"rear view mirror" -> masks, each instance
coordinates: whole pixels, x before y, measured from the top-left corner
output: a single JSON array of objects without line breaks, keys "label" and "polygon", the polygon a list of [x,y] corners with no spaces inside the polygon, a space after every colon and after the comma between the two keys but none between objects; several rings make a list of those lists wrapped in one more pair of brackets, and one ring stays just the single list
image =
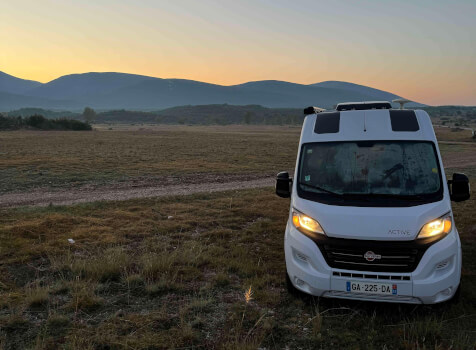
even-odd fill
[{"label": "rear view mirror", "polygon": [[457,202],[464,201],[470,198],[470,188],[469,181],[468,177],[464,174],[458,173],[454,173],[451,180],[448,181],[450,196],[451,200]]},{"label": "rear view mirror", "polygon": [[292,178],[290,178],[288,172],[281,172],[277,174],[276,183],[276,194],[281,197],[286,198],[290,197],[291,193],[291,190]]}]

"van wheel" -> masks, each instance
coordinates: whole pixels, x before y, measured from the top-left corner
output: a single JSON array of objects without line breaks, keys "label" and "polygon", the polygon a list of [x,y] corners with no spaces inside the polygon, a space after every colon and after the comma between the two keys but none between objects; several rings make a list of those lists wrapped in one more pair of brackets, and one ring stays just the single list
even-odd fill
[{"label": "van wheel", "polygon": [[440,307],[445,307],[457,304],[460,302],[461,298],[461,281],[460,284],[457,289],[455,293],[452,298],[448,299],[441,303],[440,303],[436,305],[440,305]]},{"label": "van wheel", "polygon": [[286,285],[288,293],[294,296],[299,296],[303,293],[299,290],[293,285],[291,280],[287,272],[286,273]]},{"label": "van wheel", "polygon": [[456,291],[452,298],[448,301],[452,304],[458,304],[460,302],[461,296],[461,281]]},{"label": "van wheel", "polygon": [[300,299],[306,303],[311,303],[313,302],[315,297],[308,294],[298,289],[293,285],[289,276],[287,272],[286,273],[286,285],[289,295],[295,298]]}]

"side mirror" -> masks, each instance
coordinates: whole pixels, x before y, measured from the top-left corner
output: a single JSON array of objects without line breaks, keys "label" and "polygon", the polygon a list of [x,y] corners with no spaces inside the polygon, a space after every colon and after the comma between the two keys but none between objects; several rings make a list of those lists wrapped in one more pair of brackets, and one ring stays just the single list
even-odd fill
[{"label": "side mirror", "polygon": [[450,193],[451,200],[457,202],[464,201],[470,198],[470,188],[469,181],[468,177],[464,174],[458,173],[453,173],[452,180],[448,180],[448,184]]},{"label": "side mirror", "polygon": [[292,178],[290,178],[288,172],[281,172],[277,174],[276,183],[276,194],[280,197],[286,198],[290,197],[291,193],[291,190]]}]

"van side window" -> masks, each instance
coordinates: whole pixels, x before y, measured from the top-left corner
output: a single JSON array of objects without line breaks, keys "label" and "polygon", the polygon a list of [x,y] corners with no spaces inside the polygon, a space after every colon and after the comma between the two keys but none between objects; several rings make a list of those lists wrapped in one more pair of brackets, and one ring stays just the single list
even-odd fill
[{"label": "van side window", "polygon": [[414,111],[410,110],[390,110],[390,117],[392,129],[393,131],[400,132],[404,131],[409,132],[419,131],[419,125]]},{"label": "van side window", "polygon": [[339,132],[340,118],[340,112],[325,112],[317,114],[316,119],[315,125],[314,132],[319,134],[334,133]]}]

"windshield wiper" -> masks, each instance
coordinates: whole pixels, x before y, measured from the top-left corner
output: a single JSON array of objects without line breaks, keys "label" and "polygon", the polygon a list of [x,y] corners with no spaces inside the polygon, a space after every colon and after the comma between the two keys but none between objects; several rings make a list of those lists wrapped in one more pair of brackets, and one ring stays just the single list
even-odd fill
[{"label": "windshield wiper", "polygon": [[412,201],[423,201],[425,198],[421,195],[408,195],[392,194],[370,193],[343,193],[343,196],[349,196],[373,198],[381,198],[396,199]]},{"label": "windshield wiper", "polygon": [[397,164],[393,166],[393,167],[389,169],[384,171],[385,175],[383,177],[384,180],[388,178],[389,176],[395,172],[395,171],[404,169],[404,166],[400,163]]},{"label": "windshield wiper", "polygon": [[306,186],[310,188],[318,190],[323,192],[337,196],[342,196],[342,194],[334,192],[331,191],[321,187],[304,183],[303,182],[299,182],[298,184],[304,186]]},{"label": "windshield wiper", "polygon": [[420,195],[408,195],[392,194],[370,193],[336,193],[321,187],[301,182],[297,184],[304,186],[326,193],[339,197],[344,198],[357,198],[361,200],[368,201],[372,198],[392,199],[396,199],[412,201],[421,201],[425,200],[424,196]]}]

